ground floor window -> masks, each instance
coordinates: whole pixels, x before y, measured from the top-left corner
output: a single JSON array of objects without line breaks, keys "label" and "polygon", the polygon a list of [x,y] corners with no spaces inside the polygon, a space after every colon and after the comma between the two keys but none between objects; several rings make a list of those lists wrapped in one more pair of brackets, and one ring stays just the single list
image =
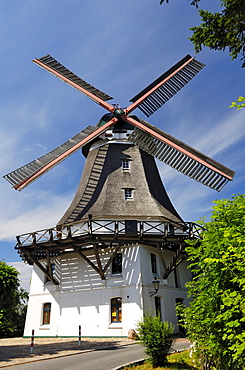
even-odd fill
[{"label": "ground floor window", "polygon": [[42,324],[45,325],[50,324],[51,308],[51,303],[44,303],[43,306],[43,320]]},{"label": "ground floor window", "polygon": [[121,297],[111,298],[111,322],[121,322],[122,320],[122,299]]},{"label": "ground floor window", "polygon": [[154,298],[155,304],[155,308],[156,316],[157,316],[161,317],[159,318],[162,319],[161,306],[161,301],[160,297],[155,296]]}]

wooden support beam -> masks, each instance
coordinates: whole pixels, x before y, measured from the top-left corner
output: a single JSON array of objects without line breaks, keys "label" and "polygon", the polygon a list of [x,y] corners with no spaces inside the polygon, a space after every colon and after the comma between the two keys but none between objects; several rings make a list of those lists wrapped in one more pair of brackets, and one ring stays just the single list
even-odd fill
[{"label": "wooden support beam", "polygon": [[52,279],[53,279],[53,273],[50,260],[50,253],[48,249],[46,253],[47,259],[48,271]]},{"label": "wooden support beam", "polygon": [[113,252],[103,269],[102,266],[100,258],[98,251],[97,245],[95,244],[94,243],[93,248],[96,259],[98,266],[98,267],[82,252],[74,245],[72,245],[73,248],[75,252],[77,252],[88,264],[100,275],[102,280],[105,280],[105,273],[109,267],[112,262],[113,258],[114,258],[118,251],[121,247],[122,243],[119,243],[115,248],[114,252]]},{"label": "wooden support beam", "polygon": [[105,276],[103,271],[102,268],[100,257],[98,252],[97,245],[95,244],[93,244],[93,248],[97,263],[99,271],[99,275],[100,274],[102,280],[105,280]]},{"label": "wooden support beam", "polygon": [[74,245],[72,245],[73,248],[75,252],[76,252],[92,267],[99,275],[100,273],[100,272],[97,266],[91,261]]},{"label": "wooden support beam", "polygon": [[33,255],[31,255],[27,256],[32,260],[32,262],[36,264],[39,269],[46,275],[49,280],[53,282],[53,284],[58,285],[59,285],[59,284],[44,267]]},{"label": "wooden support beam", "polygon": [[[174,255],[172,260],[169,264],[163,276],[163,279],[167,279],[171,272],[173,272],[176,268],[186,257],[183,253],[183,247],[182,243],[180,243],[175,255]],[[179,256],[182,254],[182,257]]]},{"label": "wooden support beam", "polygon": [[120,243],[116,246],[115,250],[112,254],[108,261],[103,269],[103,270],[104,275],[110,265],[115,256],[121,247],[122,244]]}]

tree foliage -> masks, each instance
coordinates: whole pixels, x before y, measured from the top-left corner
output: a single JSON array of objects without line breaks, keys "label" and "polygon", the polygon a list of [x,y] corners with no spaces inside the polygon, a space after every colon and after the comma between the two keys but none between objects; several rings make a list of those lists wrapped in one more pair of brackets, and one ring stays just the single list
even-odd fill
[{"label": "tree foliage", "polygon": [[[199,12],[201,19],[201,25],[192,27],[193,34],[190,39],[194,46],[196,52],[200,52],[204,46],[214,50],[221,50],[223,51],[227,48],[232,59],[236,59],[240,54],[243,68],[245,65],[245,0],[220,0],[221,11],[213,13],[205,10],[200,9]],[[194,0],[190,2],[197,7],[202,0]],[[161,4],[166,0],[161,0],[160,3]]]},{"label": "tree foliage", "polygon": [[238,101],[232,102],[232,103],[230,107],[228,108],[234,107],[238,110],[242,109],[240,108],[245,108],[245,97],[241,97],[241,96],[236,100]]},{"label": "tree foliage", "polygon": [[144,316],[143,320],[139,322],[137,327],[138,337],[142,345],[146,347],[145,353],[149,356],[150,361],[153,367],[163,366],[167,361],[167,356],[170,352],[172,348],[174,340],[173,339],[173,334],[174,328],[172,324],[167,322],[163,322],[159,316],[153,316],[149,313]]},{"label": "tree foliage", "polygon": [[203,222],[202,240],[198,243],[189,242],[190,246],[186,249],[191,263],[190,267],[194,275],[193,279],[188,285],[188,290],[193,299],[189,307],[183,309],[182,313],[186,328],[188,338],[195,343],[197,351],[201,354],[202,358],[212,369],[227,370],[243,369],[245,362],[245,238],[245,195],[236,195],[229,199],[218,200],[213,208],[212,215],[209,222]]},{"label": "tree foliage", "polygon": [[20,288],[20,284],[18,276],[19,272],[14,268],[8,265],[4,262],[0,260],[0,337],[21,336],[23,332],[25,317],[26,309],[26,305],[28,294],[24,289]]}]

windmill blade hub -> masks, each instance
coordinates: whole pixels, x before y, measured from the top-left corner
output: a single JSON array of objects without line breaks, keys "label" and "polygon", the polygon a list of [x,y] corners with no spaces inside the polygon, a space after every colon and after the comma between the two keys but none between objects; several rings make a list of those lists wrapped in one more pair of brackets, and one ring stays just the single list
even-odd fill
[{"label": "windmill blade hub", "polygon": [[114,117],[119,118],[123,116],[124,114],[125,116],[125,111],[123,109],[117,108],[116,108],[113,113]]}]

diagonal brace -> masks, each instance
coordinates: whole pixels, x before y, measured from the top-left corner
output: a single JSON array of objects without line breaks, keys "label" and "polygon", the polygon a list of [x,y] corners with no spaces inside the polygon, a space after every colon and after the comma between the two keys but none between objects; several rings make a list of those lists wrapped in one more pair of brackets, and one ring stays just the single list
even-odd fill
[{"label": "diagonal brace", "polygon": [[50,272],[51,270],[50,267],[48,272],[43,266],[33,255],[29,255],[29,257],[32,261],[32,262],[36,264],[39,269],[46,275],[49,280],[53,282],[53,284],[58,285],[60,284],[54,279],[54,278],[51,271],[51,273]]},{"label": "diagonal brace", "polygon": [[165,274],[163,275],[163,279],[167,279],[171,272],[172,272],[176,269],[179,264],[185,260],[186,256],[187,255],[183,254],[184,250],[183,251],[183,246],[184,245],[180,244],[178,250],[177,250],[175,255],[174,255],[172,260],[169,264],[166,270],[165,269]]}]

